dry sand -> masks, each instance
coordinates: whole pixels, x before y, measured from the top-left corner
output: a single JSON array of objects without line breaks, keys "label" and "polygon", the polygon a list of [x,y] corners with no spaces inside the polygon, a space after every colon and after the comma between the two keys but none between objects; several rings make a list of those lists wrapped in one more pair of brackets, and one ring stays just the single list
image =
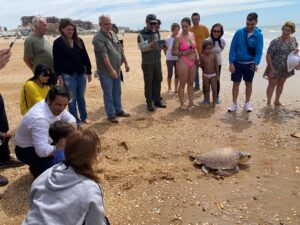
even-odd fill
[{"label": "dry sand", "polygon": [[[299,73],[287,81],[282,100],[287,106],[281,109],[265,110],[266,98],[264,93],[267,83],[261,76],[265,65],[261,66],[254,83],[253,100],[254,112],[246,113],[241,110],[232,114],[226,113],[231,97],[231,84],[228,74],[227,52],[223,54],[224,62],[221,81],[221,94],[222,104],[214,109],[204,109],[202,105],[190,111],[180,111],[177,96],[167,94],[166,75],[166,67],[163,59],[163,73],[164,77],[162,93],[168,104],[167,109],[159,109],[152,113],[147,112],[143,93],[143,78],[140,64],[141,58],[136,42],[136,34],[125,34],[125,51],[132,70],[125,76],[122,92],[124,108],[133,115],[129,118],[124,118],[117,126],[106,121],[101,91],[97,78],[88,84],[86,93],[87,107],[91,123],[87,126],[96,130],[102,141],[103,157],[98,166],[97,170],[101,176],[105,199],[105,210],[112,224],[159,224],[163,225],[172,224],[217,224],[221,225],[238,224],[300,224],[300,140],[290,136],[291,133],[300,130]],[[202,152],[224,146],[228,146],[250,152],[253,156],[247,167],[243,168],[238,174],[224,179],[217,179],[203,174],[199,168],[194,167],[188,156],[187,151]],[[0,224],[20,224],[28,211],[28,196],[33,177],[29,174],[28,166],[22,168],[1,170],[1,174],[9,178],[9,185],[0,188],[1,195]],[[21,84],[32,75],[23,62],[23,40],[15,44],[11,61],[0,73],[0,90],[5,100],[6,109],[13,135],[21,119],[19,104]],[[91,42],[92,37],[83,37],[95,69],[95,60]],[[0,39],[1,48],[8,46],[10,40]],[[242,85],[239,101],[242,106],[244,96],[244,85]],[[195,95],[197,104],[202,98],[200,92]]]}]

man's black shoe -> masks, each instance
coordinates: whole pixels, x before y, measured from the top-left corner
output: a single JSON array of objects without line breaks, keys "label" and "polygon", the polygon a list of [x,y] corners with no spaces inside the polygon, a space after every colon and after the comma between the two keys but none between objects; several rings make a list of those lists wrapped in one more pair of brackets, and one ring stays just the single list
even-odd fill
[{"label": "man's black shoe", "polygon": [[165,101],[161,100],[154,103],[154,104],[156,107],[165,108],[168,106],[163,102]]},{"label": "man's black shoe", "polygon": [[128,117],[131,115],[129,113],[125,112],[122,110],[121,112],[117,113],[116,114],[117,117]]},{"label": "man's black shoe", "polygon": [[119,121],[115,118],[117,117],[111,117],[107,118],[109,122],[114,123],[118,123]]},{"label": "man's black shoe", "polygon": [[148,111],[153,112],[155,110],[154,107],[153,103],[151,102],[147,102],[147,109]]},{"label": "man's black shoe", "polygon": [[0,175],[0,186],[4,186],[8,184],[8,179],[5,177]]},{"label": "man's black shoe", "polygon": [[1,162],[0,165],[0,169],[9,168],[19,167],[25,165],[24,163],[11,156],[10,155],[10,159],[9,160],[5,162]]}]

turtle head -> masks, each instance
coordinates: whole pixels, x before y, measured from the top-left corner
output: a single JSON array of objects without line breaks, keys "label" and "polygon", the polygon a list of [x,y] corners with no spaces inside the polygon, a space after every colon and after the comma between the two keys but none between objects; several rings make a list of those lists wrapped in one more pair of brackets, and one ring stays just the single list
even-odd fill
[{"label": "turtle head", "polygon": [[251,154],[250,153],[242,152],[238,152],[237,154],[238,158],[237,156],[239,163],[247,162],[250,158],[251,160]]}]

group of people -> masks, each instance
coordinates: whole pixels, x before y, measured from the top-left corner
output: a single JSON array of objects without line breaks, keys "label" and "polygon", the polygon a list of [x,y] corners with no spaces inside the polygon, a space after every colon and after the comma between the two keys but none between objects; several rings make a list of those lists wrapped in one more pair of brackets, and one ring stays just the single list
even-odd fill
[{"label": "group of people", "polygon": [[[200,24],[200,15],[194,12],[190,18],[186,17],[181,20],[181,33],[179,34],[180,25],[176,23],[171,25],[172,34],[166,38],[165,45],[166,62],[168,74],[168,89],[171,93],[171,81],[173,73],[173,67],[175,72],[174,92],[178,94],[181,109],[187,109],[195,106],[193,99],[193,91],[200,91],[199,78],[199,67],[202,71],[203,89],[204,98],[202,103],[209,107],[210,102],[214,106],[221,103],[220,96],[220,77],[222,65],[222,59],[221,54],[226,44],[225,40],[222,38],[224,31],[222,24],[218,23],[214,24],[209,32],[206,26]],[[246,87],[245,92],[245,102],[243,107],[246,112],[250,112],[253,110],[250,101],[252,90],[252,84],[255,73],[260,63],[263,51],[263,35],[261,30],[257,26],[259,16],[255,13],[248,13],[246,20],[246,26],[236,31],[231,42],[229,53],[229,70],[231,74],[232,88],[232,103],[228,109],[228,112],[234,112],[238,110],[238,97],[240,84],[243,78]],[[282,35],[272,41],[267,51],[267,67],[264,73],[264,77],[269,80],[267,91],[267,106],[272,108],[271,99],[276,86],[276,95],[274,103],[275,106],[283,106],[280,100],[284,84],[287,78],[294,74],[294,69],[300,69],[297,39],[291,35],[295,32],[295,23],[288,21],[282,27]],[[288,72],[288,55],[294,61],[294,65]],[[186,84],[189,104],[185,106],[184,96],[184,92]],[[212,93],[212,102],[210,99],[210,89]]]},{"label": "group of people", "polygon": [[[100,151],[100,140],[94,131],[80,129],[81,125],[89,122],[84,96],[87,83],[92,79],[91,63],[83,41],[77,34],[76,26],[68,19],[61,19],[59,26],[60,35],[52,44],[47,38],[47,23],[44,17],[37,16],[31,21],[35,31],[26,38],[24,45],[24,61],[35,75],[24,83],[21,92],[20,110],[23,117],[16,133],[16,143],[15,152],[18,160],[10,155],[8,142],[11,137],[2,96],[0,94],[0,168],[15,167],[27,164],[30,172],[35,179],[31,189],[29,212],[23,224],[30,224],[34,221],[45,224],[62,224],[66,217],[52,216],[48,205],[56,206],[57,212],[71,206],[72,210],[67,219],[70,224],[109,224],[103,210],[102,195],[99,179],[92,166],[97,162],[97,155]],[[172,91],[172,75],[175,73],[174,92],[178,93],[181,109],[187,109],[195,106],[193,93],[200,90],[199,67],[202,71],[203,89],[204,97],[203,102],[206,106],[220,104],[220,78],[222,62],[221,54],[226,44],[222,37],[224,33],[222,24],[218,23],[214,24],[209,32],[206,26],[200,24],[200,15],[194,12],[191,17],[184,17],[181,21],[181,34],[179,24],[175,23],[171,26],[172,33],[166,40],[162,39],[159,31],[161,22],[154,14],[147,15],[145,28],[138,32],[137,42],[141,51],[144,82],[144,92],[147,110],[153,112],[157,108],[166,108],[166,104],[161,95],[162,70],[161,63],[161,51],[165,51],[168,74],[168,91]],[[100,30],[96,33],[92,41],[97,65],[97,72],[103,92],[104,105],[108,121],[112,123],[119,123],[117,117],[127,117],[131,115],[123,110],[121,95],[122,66],[124,63],[126,73],[130,70],[123,46],[115,32],[109,15],[100,15],[99,20]],[[238,109],[237,98],[242,77],[246,86],[246,100],[243,109],[248,112],[252,111],[250,100],[254,75],[261,60],[263,48],[263,36],[261,30],[256,27],[259,18],[256,13],[249,13],[246,19],[246,27],[237,30],[231,43],[229,54],[229,69],[233,83],[232,92],[232,103],[227,111],[233,112]],[[294,69],[300,69],[299,57],[297,59],[298,43],[292,35],[295,31],[295,24],[287,21],[282,27],[282,35],[271,42],[267,52],[267,67],[263,76],[269,80],[267,91],[267,105],[270,106],[273,93],[276,87],[275,105],[282,106],[280,98],[286,79],[294,74]],[[11,56],[11,48],[0,50],[0,70],[7,64]],[[6,185],[8,180],[0,175],[0,185]],[[186,85],[189,103],[185,105],[184,94]],[[68,201],[63,201],[65,189],[70,195]],[[288,65],[287,57],[293,57],[293,66]],[[70,111],[65,111],[68,105]],[[87,194],[81,190],[88,190]],[[212,101],[209,93],[212,92]],[[77,193],[72,198],[72,193]]]}]

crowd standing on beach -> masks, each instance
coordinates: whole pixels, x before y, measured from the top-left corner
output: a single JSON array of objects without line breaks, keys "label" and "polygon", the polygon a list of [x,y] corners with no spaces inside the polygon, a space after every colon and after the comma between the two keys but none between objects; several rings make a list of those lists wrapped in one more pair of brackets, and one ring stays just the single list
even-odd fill
[{"label": "crowd standing on beach", "polygon": [[[104,213],[102,193],[98,177],[93,168],[97,160],[97,154],[101,151],[100,140],[94,132],[89,130],[82,130],[82,124],[89,123],[85,99],[86,84],[92,80],[92,72],[91,63],[83,41],[77,34],[76,26],[68,19],[61,19],[59,26],[60,35],[52,44],[47,37],[47,23],[44,17],[36,16],[32,22],[34,30],[26,39],[24,45],[24,61],[34,74],[32,78],[26,81],[21,90],[20,110],[23,117],[17,130],[15,152],[18,159],[10,155],[8,143],[11,137],[2,96],[0,94],[0,168],[16,167],[28,164],[30,172],[35,179],[31,187],[29,212],[23,224],[30,224],[34,221],[38,224],[70,224],[110,224]],[[202,103],[208,107],[221,103],[220,94],[220,80],[222,61],[221,53],[227,45],[222,37],[224,33],[223,25],[219,23],[214,24],[209,32],[208,28],[200,23],[200,13],[193,13],[191,17],[184,17],[181,21],[181,33],[179,24],[173,23],[171,27],[172,34],[165,40],[161,39],[160,30],[161,21],[153,14],[146,15],[146,26],[137,34],[137,42],[141,52],[144,83],[144,94],[146,101],[146,109],[151,113],[157,108],[166,108],[167,104],[161,96],[161,83],[163,79],[161,60],[162,49],[166,55],[168,91],[172,93],[172,77],[174,73],[174,93],[178,93],[180,108],[184,110],[196,107],[193,95],[195,91],[200,91],[199,70],[201,70],[204,96]],[[126,73],[130,70],[124,51],[123,45],[116,35],[117,27],[113,28],[110,15],[100,15],[99,20],[100,29],[94,36],[93,43],[98,75],[103,93],[104,105],[108,121],[115,124],[119,122],[118,117],[127,117],[131,115],[124,111],[121,96],[121,81],[123,77],[121,67],[124,63]],[[257,26],[259,16],[255,13],[249,13],[246,19],[246,26],[236,31],[230,46],[229,59],[232,85],[232,103],[227,112],[234,112],[238,110],[238,97],[240,84],[243,78],[246,87],[244,109],[247,113],[252,111],[251,99],[253,79],[261,60],[263,47],[263,34]],[[297,40],[292,35],[296,30],[294,22],[286,22],[282,27],[282,35],[271,42],[267,52],[267,67],[263,75],[269,82],[267,89],[267,106],[272,107],[271,100],[276,88],[274,105],[282,107],[280,99],[286,79],[293,75],[295,69],[300,69],[300,60]],[[0,70],[7,64],[11,56],[11,48],[0,50]],[[8,181],[6,177],[0,176],[0,186],[6,185]],[[61,209],[69,208],[73,211],[61,217]],[[185,104],[185,87],[187,85],[188,105]],[[68,201],[62,201],[68,192]],[[47,205],[55,206],[55,211],[48,207]]]}]

